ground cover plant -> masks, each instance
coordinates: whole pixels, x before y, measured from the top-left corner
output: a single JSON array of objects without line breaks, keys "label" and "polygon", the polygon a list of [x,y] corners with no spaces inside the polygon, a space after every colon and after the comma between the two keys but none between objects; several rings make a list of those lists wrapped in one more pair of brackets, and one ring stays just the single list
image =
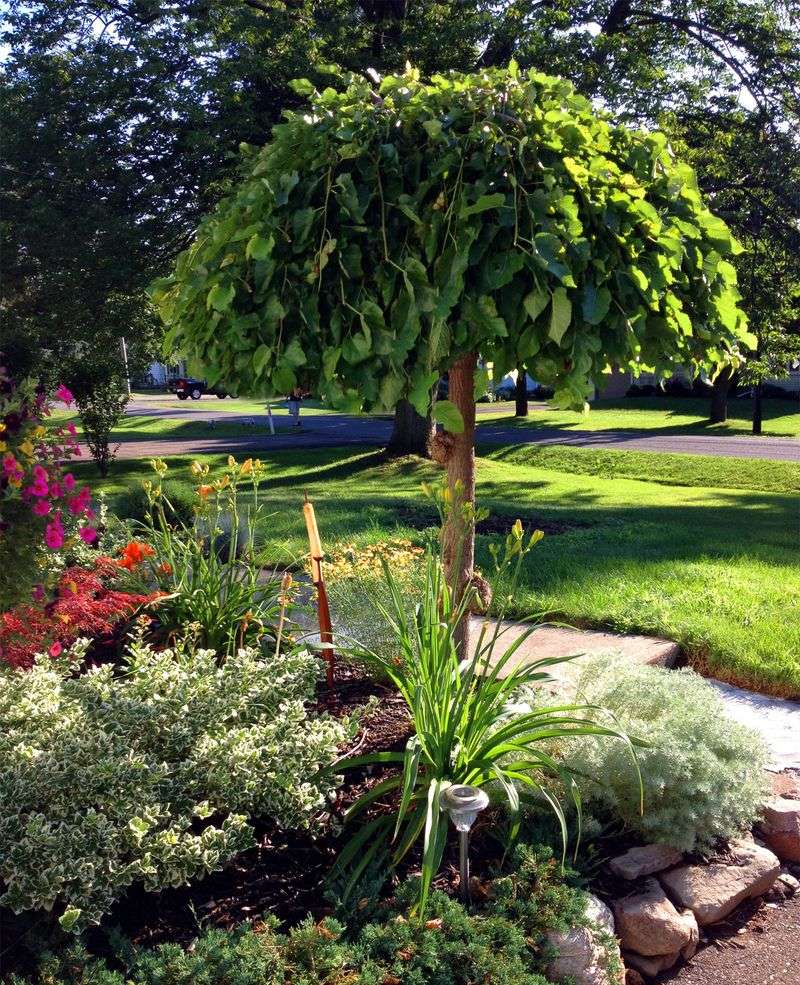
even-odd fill
[{"label": "ground cover plant", "polygon": [[[118,960],[95,959],[79,944],[60,956],[46,955],[40,962],[40,978],[49,985],[162,985],[283,985],[328,985],[337,980],[357,985],[382,985],[394,981],[418,985],[470,985],[478,980],[486,985],[549,985],[545,973],[550,952],[545,937],[550,931],[563,931],[581,920],[586,900],[583,893],[565,884],[560,867],[547,847],[519,845],[502,870],[494,872],[485,884],[492,901],[478,903],[471,913],[439,890],[431,894],[428,920],[408,920],[408,909],[418,892],[415,882],[403,882],[390,900],[376,903],[367,918],[308,920],[288,931],[278,932],[274,919],[241,925],[233,930],[206,929],[187,947],[170,943],[149,949],[118,943]],[[26,985],[28,978],[12,975],[8,985]]]},{"label": "ground cover plant", "polygon": [[644,790],[645,811],[640,811],[639,777],[617,747],[589,736],[576,739],[573,744],[555,743],[566,767],[574,771],[586,811],[611,824],[622,822],[625,830],[646,842],[666,843],[686,852],[708,850],[720,839],[729,839],[749,830],[757,819],[769,786],[766,776],[767,751],[758,733],[729,719],[717,694],[697,675],[690,671],[666,671],[660,668],[629,664],[602,656],[583,662],[577,691],[579,699],[612,711],[615,725],[648,740],[637,752]]},{"label": "ground cover plant", "polygon": [[[15,911],[49,911],[69,931],[97,922],[127,888],[137,882],[149,890],[178,885],[211,872],[253,844],[252,820],[269,817],[282,826],[311,827],[336,779],[319,776],[355,728],[355,719],[315,715],[307,709],[321,672],[321,660],[306,651],[275,653],[269,659],[253,648],[238,649],[221,667],[216,653],[187,644],[157,651],[140,640],[134,641],[118,667],[107,664],[78,675],[73,660],[44,658],[27,671],[0,667],[0,876],[5,888],[0,903]],[[78,645],[69,655],[80,661],[84,649]]]},{"label": "ground cover plant", "polygon": [[[796,463],[667,455],[616,453],[613,460],[587,449],[494,448],[478,460],[478,494],[494,515],[560,531],[539,544],[537,563],[524,566],[512,614],[522,616],[545,610],[576,624],[660,635],[677,640],[696,667],[761,691],[800,696],[800,583],[796,563]],[[299,564],[308,547],[301,511],[304,489],[315,499],[324,546],[332,549],[337,541],[361,547],[402,537],[422,544],[420,529],[435,524],[435,515],[420,497],[419,483],[439,478],[437,467],[413,458],[386,463],[375,451],[346,448],[263,453],[270,476],[265,502],[276,506],[268,537],[276,564]],[[116,464],[105,487],[112,497],[147,477],[148,464],[125,462]],[[478,535],[478,555],[484,565],[489,563],[484,536]],[[207,459],[218,476],[226,458]]]}]

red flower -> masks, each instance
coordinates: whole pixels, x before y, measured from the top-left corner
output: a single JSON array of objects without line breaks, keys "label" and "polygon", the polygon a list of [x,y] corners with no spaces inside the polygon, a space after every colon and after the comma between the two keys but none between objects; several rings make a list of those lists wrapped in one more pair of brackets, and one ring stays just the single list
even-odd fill
[{"label": "red flower", "polygon": [[145,558],[155,554],[155,550],[149,545],[143,542],[137,541],[131,541],[122,549],[122,557],[118,563],[120,566],[132,571],[142,563]]}]

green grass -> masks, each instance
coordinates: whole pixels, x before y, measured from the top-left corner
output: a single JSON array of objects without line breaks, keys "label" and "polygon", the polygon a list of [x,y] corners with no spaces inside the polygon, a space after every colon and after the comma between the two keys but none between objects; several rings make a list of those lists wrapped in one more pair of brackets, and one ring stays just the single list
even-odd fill
[{"label": "green grass", "polygon": [[[768,692],[800,697],[800,572],[796,563],[799,526],[797,467],[787,463],[688,456],[520,446],[493,450],[478,461],[478,496],[493,512],[564,530],[546,537],[529,559],[513,609],[519,617],[544,611],[575,624],[667,636],[680,642],[692,662],[716,675]],[[323,540],[329,548],[334,542],[364,544],[398,536],[416,536],[430,514],[419,490],[419,481],[442,475],[435,466],[408,458],[386,463],[377,452],[344,449],[267,452],[260,456],[268,466],[267,500],[275,507],[266,531],[275,563],[296,561],[306,550],[302,505],[304,490],[315,500]],[[112,495],[151,473],[144,462],[115,462],[109,479],[99,484]],[[488,537],[478,537],[478,562],[488,568]],[[171,475],[186,474],[189,458],[171,459]],[[214,468],[222,467],[224,456],[204,456]]]},{"label": "green grass", "polygon": [[[591,409],[586,413],[548,409],[543,410],[532,408],[527,418],[516,418],[512,416],[514,410],[480,413],[478,419],[479,423],[500,423],[513,427],[544,427],[579,431],[626,430],[643,430],[675,435],[705,433],[719,435],[751,434],[752,400],[732,398],[728,405],[729,421],[714,426],[708,423],[709,400],[697,398],[638,397],[614,400],[599,400],[591,404]],[[764,401],[763,432],[765,436],[800,437],[800,398],[793,400],[768,399]]]}]

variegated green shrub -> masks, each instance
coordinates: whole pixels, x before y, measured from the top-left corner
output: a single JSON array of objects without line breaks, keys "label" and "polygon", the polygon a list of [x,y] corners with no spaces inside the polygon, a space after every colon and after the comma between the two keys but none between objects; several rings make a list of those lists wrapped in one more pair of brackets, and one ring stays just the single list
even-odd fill
[{"label": "variegated green shrub", "polygon": [[330,764],[354,727],[354,719],[338,720],[309,713],[307,702],[313,697],[322,662],[305,650],[264,659],[257,650],[240,650],[219,667],[214,651],[180,647],[159,652],[135,640],[121,670],[107,665],[77,676],[74,663],[46,658],[28,671],[0,670],[0,880],[6,887],[0,902],[16,911],[54,908],[67,930],[98,921],[127,887],[139,881],[149,890],[179,885],[222,867],[232,856],[254,844],[249,819],[268,817],[285,826],[310,826],[335,780],[314,779],[319,769]]}]

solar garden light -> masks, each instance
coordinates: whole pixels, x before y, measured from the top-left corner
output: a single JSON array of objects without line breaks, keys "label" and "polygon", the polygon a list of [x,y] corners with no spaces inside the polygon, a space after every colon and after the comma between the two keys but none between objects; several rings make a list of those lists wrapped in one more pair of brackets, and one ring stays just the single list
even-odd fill
[{"label": "solar garden light", "polygon": [[469,832],[479,813],[489,805],[489,796],[478,787],[460,784],[448,786],[440,795],[440,807],[447,812],[459,835],[460,888],[462,901],[465,905],[469,903],[469,859],[468,852]]}]

